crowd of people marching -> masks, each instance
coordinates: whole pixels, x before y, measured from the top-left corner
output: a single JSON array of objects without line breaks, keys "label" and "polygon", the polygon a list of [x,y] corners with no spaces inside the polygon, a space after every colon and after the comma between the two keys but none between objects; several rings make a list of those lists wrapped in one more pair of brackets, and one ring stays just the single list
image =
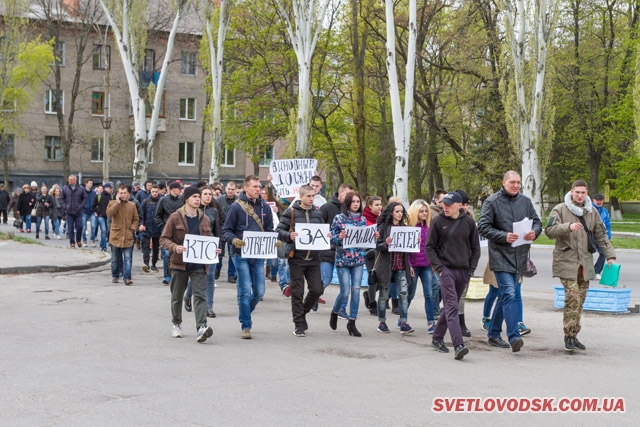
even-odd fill
[{"label": "crowd of people marching", "polygon": [[[108,181],[97,185],[89,178],[81,185],[72,174],[65,186],[30,183],[10,195],[0,183],[0,218],[6,225],[9,211],[13,211],[15,227],[26,234],[35,230],[35,238],[58,239],[65,233],[71,248],[94,247],[111,251],[111,282],[132,285],[132,254],[135,247],[142,252],[144,274],[161,271],[163,284],[171,286],[172,337],[182,337],[182,310],[195,313],[197,342],[204,342],[214,334],[206,319],[217,317],[213,309],[215,284],[226,262],[229,282],[236,284],[241,339],[251,339],[252,314],[265,294],[265,281],[277,282],[283,294],[290,299],[295,337],[305,337],[309,326],[305,316],[324,302],[322,295],[336,274],[340,287],[329,316],[329,327],[336,331],[339,318],[346,319],[349,336],[362,337],[356,325],[365,269],[368,277],[363,295],[366,310],[378,320],[377,332],[387,334],[396,326],[402,335],[413,333],[407,313],[421,283],[425,321],[435,351],[449,353],[444,340],[448,330],[456,359],[461,359],[470,352],[463,339],[472,335],[466,325],[464,306],[469,279],[474,275],[480,256],[480,235],[488,240],[489,261],[484,272],[484,282],[492,285],[486,298],[481,323],[491,346],[520,351],[524,344],[522,337],[532,331],[523,323],[523,306],[520,289],[530,261],[529,246],[544,230],[531,201],[520,193],[520,174],[510,170],[503,175],[502,188],[483,202],[478,220],[466,192],[438,190],[430,200],[418,199],[409,204],[392,196],[385,205],[381,196],[362,197],[348,184],[341,184],[328,201],[321,195],[322,179],[317,175],[293,197],[278,197],[269,177],[265,186],[257,176],[249,175],[242,182],[185,184],[179,181],[125,185]],[[594,195],[595,204],[589,199],[586,182],[577,179],[561,204],[553,208],[544,232],[556,241],[552,274],[560,279],[565,289],[564,347],[567,352],[587,349],[578,339],[582,306],[590,280],[598,277],[604,265],[615,261],[615,252],[611,246],[608,215],[602,207],[603,195]],[[217,265],[184,262],[185,234],[220,237]],[[278,232],[278,259],[243,258],[244,232]],[[296,248],[296,223],[329,224],[330,249],[321,251]],[[392,227],[418,227],[420,236],[417,253],[394,252]],[[343,244],[348,228],[369,226],[375,224],[375,248],[365,249]],[[532,228],[522,236],[513,232],[514,223],[531,218]],[[387,317],[388,310],[399,318],[390,327]],[[594,269],[592,253],[600,253]],[[501,338],[504,322],[507,341]]]}]

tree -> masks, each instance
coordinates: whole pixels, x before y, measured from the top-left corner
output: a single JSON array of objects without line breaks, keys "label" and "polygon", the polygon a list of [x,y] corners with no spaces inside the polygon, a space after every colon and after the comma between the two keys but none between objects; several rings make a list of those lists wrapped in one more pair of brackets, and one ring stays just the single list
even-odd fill
[{"label": "tree", "polygon": [[[172,21],[166,43],[166,50],[158,76],[144,76],[145,81],[141,81],[141,74],[147,38],[148,24],[147,16],[148,12],[146,0],[99,0],[114,34],[122,60],[131,100],[131,105],[134,122],[134,158],[132,170],[133,180],[143,182],[147,179],[149,157],[155,140],[162,103],[164,88],[169,64],[172,58],[174,43],[180,22],[187,11],[190,4],[190,0],[171,0],[164,11],[171,13]],[[146,105],[147,98],[152,100],[149,125],[147,129],[146,117],[148,112]],[[143,93],[142,83],[148,83],[148,94]]]},{"label": "tree", "polygon": [[296,155],[304,157],[308,155],[308,146],[310,138],[310,129],[311,125],[310,118],[310,75],[313,56],[320,32],[331,0],[292,0],[293,23],[281,0],[275,0],[280,15],[286,26],[287,32],[298,61],[298,107],[296,129]]},{"label": "tree", "polygon": [[28,20],[22,17],[26,10],[26,5],[21,0],[6,0],[2,26],[0,26],[0,158],[3,168],[4,181],[8,186],[10,167],[13,157],[11,144],[16,141],[11,137],[23,132],[18,124],[18,117],[28,109],[34,93],[50,72],[49,66],[54,60],[52,42],[43,42],[38,38],[31,40],[27,40],[27,32]]},{"label": "tree", "polygon": [[[554,31],[558,13],[557,0],[535,0],[532,16],[524,0],[504,0],[505,27],[508,36],[514,76],[517,105],[515,114],[519,130],[522,165],[522,181],[524,194],[531,198],[538,215],[540,215],[542,203],[542,177],[538,150],[542,139],[543,123],[543,100],[545,84],[547,49]],[[526,85],[527,81],[526,66],[527,60],[533,63],[534,82],[529,100],[526,95]],[[528,29],[528,23],[532,18],[533,29]]]},{"label": "tree", "polygon": [[394,0],[385,0],[386,22],[386,63],[388,72],[394,137],[395,155],[394,194],[404,202],[408,203],[408,173],[409,151],[412,127],[414,92],[415,61],[416,53],[417,23],[416,0],[409,0],[408,42],[404,90],[404,110],[401,105],[401,101],[396,64],[396,51],[394,5]]}]

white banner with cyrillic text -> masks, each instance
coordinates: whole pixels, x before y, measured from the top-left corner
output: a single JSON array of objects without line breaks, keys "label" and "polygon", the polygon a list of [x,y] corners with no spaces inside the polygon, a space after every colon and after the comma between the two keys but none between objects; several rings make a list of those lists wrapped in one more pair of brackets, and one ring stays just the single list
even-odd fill
[{"label": "white banner with cyrillic text", "polygon": [[390,232],[391,242],[388,246],[389,252],[402,252],[417,253],[420,249],[420,243],[421,229],[417,227],[412,227],[392,226]]},{"label": "white banner with cyrillic text", "polygon": [[274,232],[266,232],[244,231],[242,241],[245,243],[241,250],[241,257],[246,258],[273,259],[277,258],[277,250],[276,243],[278,240],[278,233]]},{"label": "white banner with cyrillic text", "polygon": [[272,160],[270,166],[270,173],[272,177],[271,183],[275,187],[279,197],[297,197],[300,187],[309,183],[314,175],[317,168],[318,161],[315,159],[282,159],[280,160]]},{"label": "white banner with cyrillic text", "polygon": [[347,234],[345,238],[342,241],[343,248],[376,248],[376,241],[375,234],[377,230],[377,226],[374,224],[369,226],[353,226],[347,225],[345,229]]},{"label": "white banner with cyrillic text", "polygon": [[295,244],[296,250],[325,250],[330,249],[330,238],[328,237],[330,226],[329,224],[299,223],[295,223],[295,232],[299,234],[295,239]]},{"label": "white banner with cyrillic text", "polygon": [[190,234],[186,234],[183,245],[187,249],[182,253],[183,257],[183,262],[187,263],[206,264],[215,264],[219,262],[217,251],[219,247],[219,238],[211,236],[203,236]]}]

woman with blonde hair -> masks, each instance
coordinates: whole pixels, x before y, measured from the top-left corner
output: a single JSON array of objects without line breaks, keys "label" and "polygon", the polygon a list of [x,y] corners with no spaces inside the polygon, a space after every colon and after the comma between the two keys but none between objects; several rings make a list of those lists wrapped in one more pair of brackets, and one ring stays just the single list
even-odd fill
[{"label": "woman with blonde hair", "polygon": [[56,239],[60,240],[60,227],[61,219],[65,217],[65,215],[62,202],[60,201],[61,191],[59,184],[54,184],[49,191],[49,195],[52,196],[52,203],[50,215],[50,219],[53,227],[53,233]]},{"label": "woman with blonde hair", "polygon": [[409,283],[408,300],[409,306],[416,293],[418,278],[421,280],[424,297],[424,305],[428,326],[428,333],[432,334],[435,329],[434,311],[434,307],[432,295],[432,271],[431,264],[425,252],[425,247],[428,237],[429,229],[429,225],[431,221],[429,204],[425,200],[419,199],[412,203],[408,210],[408,225],[421,228],[420,247],[420,252],[410,254],[410,263],[414,270],[414,275],[412,279]]}]

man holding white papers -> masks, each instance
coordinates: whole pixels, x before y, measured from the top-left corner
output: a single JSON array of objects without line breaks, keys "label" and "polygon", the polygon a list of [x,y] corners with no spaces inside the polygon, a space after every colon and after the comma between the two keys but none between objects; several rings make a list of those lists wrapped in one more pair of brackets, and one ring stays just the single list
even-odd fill
[{"label": "man holding white papers", "polygon": [[[588,196],[587,183],[583,180],[576,180],[572,185],[571,191],[566,194],[564,202],[555,206],[549,216],[545,232],[548,237],[556,240],[553,255],[553,277],[559,277],[565,291],[565,300],[563,317],[565,350],[573,353],[576,349],[586,350],[585,346],[576,338],[581,329],[580,320],[583,305],[589,285],[589,280],[595,279],[595,272],[593,264],[593,255],[600,247],[606,257],[608,266],[615,260],[616,256],[607,236],[607,232],[598,212],[593,206]],[[591,232],[597,244],[596,248],[590,246],[588,237]]]},{"label": "man holding white papers", "polygon": [[[288,259],[290,274],[291,307],[295,328],[293,334],[298,337],[304,337],[308,327],[305,315],[312,309],[318,298],[323,294],[324,288],[322,281],[320,269],[320,251],[311,249],[299,250],[296,238],[300,237],[302,241],[307,242],[315,240],[316,234],[306,233],[302,236],[296,230],[296,225],[303,224],[324,224],[324,220],[320,211],[314,204],[314,189],[308,185],[304,185],[300,188],[299,197],[283,214],[277,229],[279,239],[285,242],[294,242],[294,256]],[[303,301],[305,278],[307,282],[308,292]],[[328,242],[330,238],[325,236],[323,241]],[[322,240],[322,236],[318,237]]]},{"label": "man holding white papers", "polygon": [[199,190],[194,186],[185,187],[182,197],[185,205],[170,215],[164,228],[160,240],[161,246],[170,253],[171,281],[170,285],[171,295],[171,306],[173,327],[172,336],[177,338],[182,337],[181,325],[182,321],[182,301],[190,279],[194,299],[193,303],[196,321],[197,341],[201,343],[211,337],[213,332],[211,328],[207,326],[206,277],[208,267],[206,264],[188,263],[183,261],[183,254],[186,250],[184,243],[186,234],[206,236],[211,236],[211,227],[209,218],[199,209],[201,198]]},{"label": "man holding white papers", "polygon": [[[505,348],[511,347],[513,352],[519,352],[524,343],[520,335],[518,320],[522,304],[518,289],[521,285],[521,274],[525,269],[529,255],[530,245],[542,232],[542,224],[530,199],[520,193],[521,181],[520,175],[514,171],[507,171],[503,177],[501,190],[487,198],[483,204],[478,222],[478,232],[489,241],[489,256],[490,270],[494,272],[498,286],[498,301],[494,309],[488,334],[488,343],[493,346]],[[532,219],[531,229],[523,235],[514,232],[514,224],[526,218]],[[506,323],[508,344],[501,337],[503,319]],[[512,246],[519,238],[524,239],[528,244]]]}]

